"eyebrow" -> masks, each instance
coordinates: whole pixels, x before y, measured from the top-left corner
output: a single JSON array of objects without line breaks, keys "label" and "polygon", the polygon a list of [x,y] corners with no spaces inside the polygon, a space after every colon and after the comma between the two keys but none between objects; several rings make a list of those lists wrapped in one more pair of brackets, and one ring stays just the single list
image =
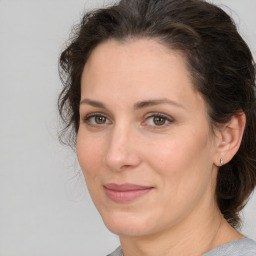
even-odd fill
[{"label": "eyebrow", "polygon": [[168,104],[173,105],[177,107],[184,108],[184,106],[172,100],[165,98],[161,99],[153,99],[139,102],[135,103],[134,108],[136,110],[143,108],[144,108],[157,105],[164,104]]},{"label": "eyebrow", "polygon": [[102,103],[101,102],[89,99],[83,99],[80,103],[80,105],[87,104],[92,106],[95,107],[106,109],[107,107]]},{"label": "eyebrow", "polygon": [[[184,106],[172,100],[165,98],[161,98],[163,99],[152,99],[138,102],[134,104],[134,109],[137,110],[148,107],[163,104],[168,104],[173,105],[177,107],[185,109],[184,108]],[[101,102],[89,99],[83,99],[80,103],[80,105],[86,104],[91,105],[91,106],[100,108],[107,109],[106,105]]]}]

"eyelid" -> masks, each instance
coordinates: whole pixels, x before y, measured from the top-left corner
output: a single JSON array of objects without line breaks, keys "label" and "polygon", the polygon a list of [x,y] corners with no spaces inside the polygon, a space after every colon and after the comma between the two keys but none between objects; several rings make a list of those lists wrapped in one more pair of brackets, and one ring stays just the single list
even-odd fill
[{"label": "eyelid", "polygon": [[165,118],[168,122],[167,124],[156,126],[158,125],[149,125],[147,126],[151,126],[155,129],[159,129],[164,128],[169,125],[175,121],[174,118],[173,118],[170,116],[166,114],[158,112],[154,112],[152,113],[153,112],[149,113],[145,116],[145,121],[144,119],[143,123],[146,122],[149,118],[156,117],[160,117]]},{"label": "eyelid", "polygon": [[[175,121],[171,116],[160,112],[150,112],[145,115],[143,119],[142,126],[147,126],[151,127],[155,129],[159,129],[167,127],[169,125]],[[112,122],[112,120],[105,114],[101,112],[91,112],[93,113],[86,114],[85,117],[82,118],[82,121],[88,125],[95,127],[100,127],[111,124]],[[154,125],[146,124],[146,123],[149,118],[153,118],[154,117],[160,117],[164,118],[167,122],[166,124],[160,125]],[[109,122],[101,124],[94,124],[88,121],[91,118],[97,116],[101,116],[107,119]]]},{"label": "eyelid", "polygon": [[[105,114],[100,112],[94,112],[92,113],[88,113],[90,114],[84,115],[86,116],[82,118],[83,122],[91,126],[97,127],[107,125],[109,125],[110,122],[111,124],[112,122],[109,117]],[[100,116],[106,118],[109,122],[109,123],[99,124],[93,124],[89,122],[89,119],[93,117],[97,117],[95,116]]]}]

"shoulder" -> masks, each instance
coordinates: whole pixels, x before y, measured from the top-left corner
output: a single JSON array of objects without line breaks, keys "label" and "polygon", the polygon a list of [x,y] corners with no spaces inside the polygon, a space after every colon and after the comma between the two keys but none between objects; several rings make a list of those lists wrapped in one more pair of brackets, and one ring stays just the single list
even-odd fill
[{"label": "shoulder", "polygon": [[106,255],[109,256],[123,256],[123,254],[121,246],[119,246],[115,251],[110,254]]},{"label": "shoulder", "polygon": [[[248,238],[245,238],[238,240],[225,244],[210,251],[203,255],[204,256],[256,256],[256,242],[253,240]],[[108,255],[106,256],[123,256],[123,253],[121,247],[119,246],[115,251]]]},{"label": "shoulder", "polygon": [[238,240],[225,244],[210,251],[203,255],[204,256],[256,256],[256,242],[253,240],[248,238],[245,238]]}]

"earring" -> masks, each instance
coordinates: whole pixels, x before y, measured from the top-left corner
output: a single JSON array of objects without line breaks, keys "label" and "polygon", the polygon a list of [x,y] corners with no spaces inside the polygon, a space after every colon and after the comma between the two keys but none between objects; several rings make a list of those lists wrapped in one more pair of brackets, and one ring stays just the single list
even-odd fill
[{"label": "earring", "polygon": [[224,161],[221,157],[220,159],[220,163],[222,167],[224,165]]}]

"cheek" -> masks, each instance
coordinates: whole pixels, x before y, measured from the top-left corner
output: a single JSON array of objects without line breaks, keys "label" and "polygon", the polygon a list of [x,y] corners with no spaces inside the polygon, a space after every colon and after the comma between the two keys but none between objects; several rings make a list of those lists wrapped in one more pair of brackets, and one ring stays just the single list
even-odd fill
[{"label": "cheek", "polygon": [[[200,130],[202,132],[194,133],[182,133],[182,136],[177,135],[161,142],[161,145],[157,150],[155,146],[148,150],[148,162],[151,166],[150,167],[157,175],[158,184],[161,201],[162,205],[169,205],[173,212],[173,216],[184,214],[188,213],[201,199],[204,194],[212,185],[212,178],[211,174],[212,168],[212,164],[210,160],[211,150],[208,133]],[[167,209],[166,214],[166,219],[170,213]]]},{"label": "cheek", "polygon": [[101,160],[104,155],[104,150],[102,142],[99,138],[95,138],[94,136],[86,136],[86,133],[82,131],[78,131],[77,142],[77,155],[80,166],[85,176],[85,178],[92,176],[97,175],[100,169],[99,167],[102,162]]},{"label": "cheek", "polygon": [[96,205],[100,198],[102,193],[101,189],[102,171],[102,159],[104,155],[104,150],[102,140],[92,135],[88,135],[85,131],[79,131],[77,139],[77,155],[79,163],[83,173],[88,190],[95,205]]},{"label": "cheek", "polygon": [[[211,149],[208,130],[203,128],[194,131],[190,129],[186,132],[181,129],[176,133],[174,133],[170,136],[154,142],[152,145],[147,145],[145,157],[150,165],[151,169],[158,173],[159,177],[161,177],[163,183],[167,186],[173,189],[182,186],[197,184],[199,183],[201,178],[203,179],[209,176],[212,167],[211,156]],[[160,145],[157,148],[156,145]]]},{"label": "cheek", "polygon": [[156,141],[152,141],[152,143],[148,144],[144,147],[144,155],[147,159],[150,164],[154,166],[153,169],[161,171],[166,174],[171,173],[178,171],[182,171],[180,169],[181,166],[186,164],[187,161],[193,160],[193,157],[198,154],[199,149],[197,144],[190,137],[182,136],[178,135],[173,135],[159,139]]}]

